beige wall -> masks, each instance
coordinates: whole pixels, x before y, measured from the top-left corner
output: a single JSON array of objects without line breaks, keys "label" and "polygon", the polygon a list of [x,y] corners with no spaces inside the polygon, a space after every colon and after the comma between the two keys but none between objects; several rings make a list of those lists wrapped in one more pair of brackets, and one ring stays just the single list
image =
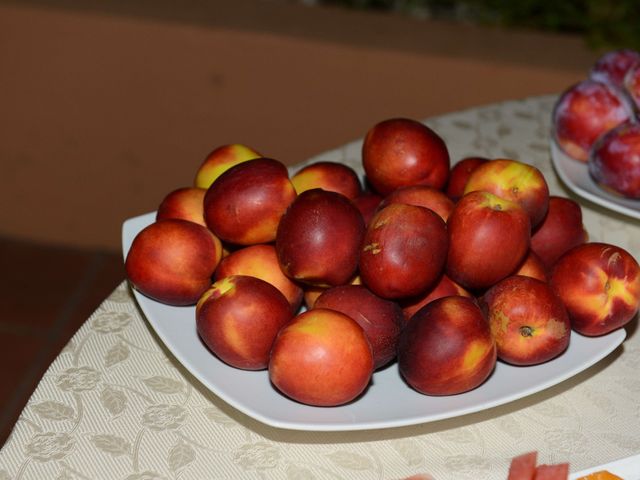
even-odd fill
[{"label": "beige wall", "polygon": [[[213,23],[114,10],[58,8],[0,2],[0,158],[2,162],[0,234],[78,246],[119,249],[121,222],[128,217],[152,210],[168,191],[191,183],[196,169],[208,151],[224,143],[239,142],[253,146],[264,154],[292,164],[363,135],[374,122],[397,115],[421,118],[495,101],[558,92],[581,77],[595,56],[576,38],[525,33],[516,34],[408,20],[334,10],[314,11],[284,2],[273,2],[272,17],[264,2],[256,1],[253,23],[227,5]],[[239,3],[247,17],[248,0]]]}]

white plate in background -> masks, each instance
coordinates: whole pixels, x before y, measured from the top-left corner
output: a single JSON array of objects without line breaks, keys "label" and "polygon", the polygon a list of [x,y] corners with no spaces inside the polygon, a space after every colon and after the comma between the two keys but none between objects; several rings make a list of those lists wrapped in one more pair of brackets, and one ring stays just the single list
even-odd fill
[{"label": "white plate in background", "polygon": [[640,220],[640,200],[636,200],[615,195],[598,186],[589,173],[588,168],[586,163],[575,160],[571,158],[564,153],[553,139],[550,141],[551,160],[558,175],[568,188],[578,195],[606,208]]},{"label": "white plate in background", "polygon": [[[317,431],[348,431],[397,427],[424,423],[454,417],[487,409],[533,394],[557,384],[579,373],[604,358],[623,342],[627,332],[622,328],[602,337],[589,338],[573,333],[568,349],[559,357],[542,365],[523,367],[512,366],[499,362],[494,372],[486,382],[474,390],[459,395],[436,397],[419,394],[407,386],[400,377],[396,363],[375,373],[370,387],[360,398],[346,405],[335,407],[312,407],[295,402],[282,395],[271,385],[266,371],[246,371],[230,367],[215,357],[198,338],[195,325],[195,307],[173,307],[150,299],[133,289],[135,298],[150,324],[167,347],[181,364],[210,390],[230,405],[247,415],[270,426],[294,430]],[[155,220],[155,212],[125,220],[123,227],[123,253],[125,257],[136,234]]]}]

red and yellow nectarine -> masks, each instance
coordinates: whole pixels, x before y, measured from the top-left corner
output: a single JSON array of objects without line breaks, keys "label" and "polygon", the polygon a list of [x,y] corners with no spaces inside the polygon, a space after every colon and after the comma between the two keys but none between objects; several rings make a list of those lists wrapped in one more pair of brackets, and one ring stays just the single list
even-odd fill
[{"label": "red and yellow nectarine", "polygon": [[480,299],[481,305],[487,316],[492,334],[495,339],[499,358],[508,363],[516,365],[536,365],[547,361],[560,355],[569,345],[571,330],[569,318],[561,300],[546,282],[526,276],[515,275],[506,278],[490,288]]},{"label": "red and yellow nectarine", "polygon": [[625,325],[634,318],[640,306],[640,267],[632,255],[622,248],[605,243],[593,242],[577,246],[565,253],[556,263],[551,273],[550,283],[563,302],[571,320],[572,329],[584,335],[593,336],[606,334]]},{"label": "red and yellow nectarine", "polygon": [[196,306],[196,328],[201,339],[216,356],[226,363],[237,368],[249,370],[261,370],[267,368],[272,344],[281,327],[293,317],[289,303],[278,289],[267,282],[255,277],[240,275],[232,275],[218,280],[202,295]]},{"label": "red and yellow nectarine", "polygon": [[245,161],[223,172],[208,189],[204,199],[204,215],[207,226],[222,240],[233,244],[249,245],[274,241],[280,219],[286,210],[296,197],[296,192],[289,178],[287,168],[277,160],[265,158],[260,158]]},{"label": "red and yellow nectarine", "polygon": [[362,285],[343,285],[330,288],[321,294],[315,302],[314,308],[326,308],[342,312],[355,320],[363,329],[371,344],[374,357],[374,368],[378,369],[395,359],[398,338],[403,322],[402,310],[395,302],[379,297]]},{"label": "red and yellow nectarine", "polygon": [[462,197],[457,203],[447,222],[449,241],[449,249],[445,273],[453,280],[468,289],[481,289],[489,287],[511,274],[518,268],[527,254],[530,244],[530,217],[519,204],[499,197],[491,193],[483,191],[474,191]]},{"label": "red and yellow nectarine", "polygon": [[483,383],[492,372],[496,364],[496,345],[489,329],[489,324],[478,306],[472,299],[460,296],[450,296],[437,299],[418,311],[410,320],[401,333],[398,346],[398,362],[400,373],[410,386],[420,393],[431,395],[454,395],[474,389]]},{"label": "red and yellow nectarine", "polygon": [[393,299],[417,295],[423,292],[437,282],[443,270],[446,258],[448,242],[445,223],[439,215],[424,207],[399,203],[392,203],[378,212],[373,218],[367,228],[361,248],[359,270],[363,284],[376,294],[384,298]]},{"label": "red and yellow nectarine", "polygon": [[214,280],[218,280],[233,275],[247,275],[262,279],[275,286],[287,299],[291,305],[292,311],[296,313],[302,303],[303,293],[302,287],[284,274],[279,265],[275,248],[272,244],[259,244],[240,248],[223,257],[215,271]]},{"label": "red and yellow nectarine", "polygon": [[397,188],[410,185],[425,185],[440,189],[445,187],[449,175],[450,161],[447,147],[443,139],[429,127],[415,120],[403,118],[394,118],[377,123],[366,133],[362,149],[362,161],[366,177],[376,191],[382,195],[387,195]]},{"label": "red and yellow nectarine", "polygon": [[544,217],[547,211],[549,199],[549,191],[547,183],[542,172],[533,166],[522,162],[510,159],[495,159],[484,163],[473,170],[464,188],[464,193],[480,190],[489,192],[499,197],[518,203],[529,215],[532,227],[536,226]]},{"label": "red and yellow nectarine", "polygon": [[242,162],[262,157],[260,154],[250,147],[240,144],[228,144],[216,148],[207,155],[198,169],[194,181],[194,186],[198,188],[208,189],[211,184],[225,171],[234,166]]},{"label": "red and yellow nectarine", "polygon": [[341,194],[320,189],[313,189],[301,193],[290,206],[279,223],[275,245],[280,267],[285,274],[296,281],[318,286],[333,286],[346,283],[354,276],[358,263],[358,255],[364,232],[364,221],[360,213],[350,200]]},{"label": "red and yellow nectarine", "polygon": [[374,361],[371,346],[364,331],[357,322],[345,314],[330,309],[314,309],[299,314],[283,327],[274,342],[268,369],[270,380],[277,389],[290,398],[302,403],[315,406],[335,406],[344,404],[353,400],[363,393],[370,381],[374,368]]},{"label": "red and yellow nectarine", "polygon": [[167,219],[155,222],[141,230],[134,239],[126,257],[125,266],[127,277],[134,287],[143,294],[160,302],[172,305],[194,305],[202,294],[211,285],[211,277],[220,260],[222,251],[221,242],[207,228],[192,222],[180,219]]},{"label": "red and yellow nectarine", "polygon": [[350,167],[342,163],[325,161],[317,161],[302,168],[292,175],[291,180],[298,194],[311,189],[318,188],[339,193],[353,200],[361,194],[362,188],[357,173]]}]

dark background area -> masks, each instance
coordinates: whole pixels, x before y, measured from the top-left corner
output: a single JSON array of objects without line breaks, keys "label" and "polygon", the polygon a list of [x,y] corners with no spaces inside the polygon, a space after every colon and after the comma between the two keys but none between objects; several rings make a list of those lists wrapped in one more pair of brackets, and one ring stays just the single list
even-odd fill
[{"label": "dark background area", "polygon": [[430,18],[475,23],[488,26],[497,26],[509,28],[525,28],[551,32],[573,33],[582,36],[590,47],[597,49],[604,48],[640,48],[640,3],[634,0],[568,0],[564,1],[546,0],[522,0],[518,1],[500,0],[319,0],[313,3],[325,5],[337,5],[353,8],[395,12],[418,18]]}]

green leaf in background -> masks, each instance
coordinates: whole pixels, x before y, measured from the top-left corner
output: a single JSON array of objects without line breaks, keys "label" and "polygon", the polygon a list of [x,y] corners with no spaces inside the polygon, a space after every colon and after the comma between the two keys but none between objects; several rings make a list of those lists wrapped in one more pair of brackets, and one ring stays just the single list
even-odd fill
[{"label": "green leaf in background", "polygon": [[428,17],[438,19],[456,20],[509,28],[524,28],[581,35],[592,49],[632,48],[640,50],[640,1],[636,0],[520,0],[516,1],[510,0],[318,0],[314,3],[330,5],[339,5],[352,8],[391,11],[419,17]]}]

